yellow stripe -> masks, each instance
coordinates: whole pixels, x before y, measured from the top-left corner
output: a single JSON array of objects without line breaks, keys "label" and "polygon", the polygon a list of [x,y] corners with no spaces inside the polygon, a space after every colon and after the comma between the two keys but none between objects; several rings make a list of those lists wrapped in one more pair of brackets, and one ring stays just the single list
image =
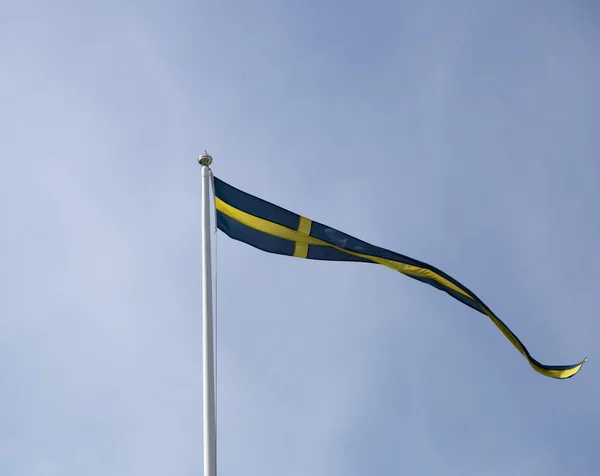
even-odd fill
[{"label": "yellow stripe", "polygon": [[[310,244],[299,241],[295,242],[294,252],[293,256],[301,258],[306,258],[308,253],[309,245]],[[299,223],[297,231],[302,234],[306,236],[310,234],[312,224],[312,220],[306,218],[301,216],[299,220]]]},{"label": "yellow stripe", "polygon": [[306,218],[301,216],[299,221],[299,225],[297,230],[298,232],[307,236],[311,234],[310,233],[312,225],[312,220]]},{"label": "yellow stripe", "polygon": [[295,230],[286,227],[249,214],[238,209],[222,201],[220,198],[216,197],[216,206],[217,210],[237,221],[249,227],[276,237],[282,238],[291,241],[301,241],[308,244],[322,245],[326,243],[313,237],[301,234]]},{"label": "yellow stripe", "polygon": [[[352,255],[372,261],[407,275],[431,279],[456,292],[477,302],[475,298],[451,282],[431,270],[387,259],[355,252],[339,247],[313,237],[309,235],[312,224],[311,220],[301,217],[297,231],[255,216],[251,215],[228,204],[216,197],[216,206],[217,210],[237,221],[249,227],[273,236],[295,242],[294,256],[306,258],[308,251],[308,245],[314,245],[331,247]],[[577,366],[564,370],[555,370],[542,368],[529,359],[525,350],[509,329],[492,313],[492,312],[483,307],[485,313],[513,345],[528,361],[532,368],[543,375],[562,379],[570,377],[579,371],[587,359]]]},{"label": "yellow stripe", "polygon": [[332,245],[326,242],[261,218],[251,215],[232,206],[224,202],[217,197],[216,200],[217,210],[237,221],[249,227],[268,234],[291,241],[315,245],[331,247],[355,256],[367,259],[410,276],[417,276],[432,279],[449,288],[471,299],[473,298],[460,288],[436,273],[430,270],[411,265],[369,255],[353,252],[349,250]]}]

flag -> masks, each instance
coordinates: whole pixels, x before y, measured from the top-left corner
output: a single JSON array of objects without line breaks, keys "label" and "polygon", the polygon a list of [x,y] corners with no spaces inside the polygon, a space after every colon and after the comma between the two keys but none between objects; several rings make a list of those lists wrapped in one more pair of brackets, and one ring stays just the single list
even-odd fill
[{"label": "flag", "polygon": [[307,259],[335,261],[344,261],[379,264],[437,288],[489,318],[537,372],[552,378],[565,379],[573,376],[579,371],[587,359],[575,365],[553,366],[543,364],[534,359],[518,337],[470,290],[453,278],[433,266],[392,251],[375,246],[332,228],[294,213],[235,188],[215,177],[214,181],[217,223],[218,228],[233,239],[240,241],[267,252]]}]

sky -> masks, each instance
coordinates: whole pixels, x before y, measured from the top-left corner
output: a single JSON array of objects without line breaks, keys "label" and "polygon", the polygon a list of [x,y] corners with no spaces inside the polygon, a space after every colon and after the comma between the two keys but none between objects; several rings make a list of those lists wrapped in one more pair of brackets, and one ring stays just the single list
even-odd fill
[{"label": "sky", "polygon": [[195,160],[205,149],[214,156],[213,173],[229,184],[362,239],[434,265],[468,286],[505,321],[540,362],[572,365],[587,356],[590,360],[576,377],[562,382],[536,374],[488,319],[433,288],[386,269],[365,264],[317,262],[267,254],[217,233],[214,254],[216,277],[218,474],[255,474],[279,476],[447,475],[590,476],[600,467],[600,370],[598,296],[600,208],[600,91],[600,8],[593,2],[444,1],[218,2],[196,1],[98,2],[7,0],[0,8],[0,474],[13,476],[96,475],[202,475],[202,395],[200,205],[200,168]]}]

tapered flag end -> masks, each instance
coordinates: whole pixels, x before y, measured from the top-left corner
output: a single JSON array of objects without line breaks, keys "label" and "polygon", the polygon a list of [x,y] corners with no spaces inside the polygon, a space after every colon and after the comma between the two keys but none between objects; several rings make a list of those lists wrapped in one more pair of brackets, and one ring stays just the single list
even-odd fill
[{"label": "tapered flag end", "polygon": [[578,374],[581,370],[584,364],[587,362],[588,358],[586,356],[581,362],[581,363],[574,367],[572,373],[569,374],[562,378],[570,378]]}]

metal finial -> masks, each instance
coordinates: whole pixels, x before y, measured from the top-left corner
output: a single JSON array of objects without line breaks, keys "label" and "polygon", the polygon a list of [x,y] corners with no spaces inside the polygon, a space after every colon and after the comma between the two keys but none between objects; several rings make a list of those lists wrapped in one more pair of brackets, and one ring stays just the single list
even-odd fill
[{"label": "metal finial", "polygon": [[198,159],[199,164],[203,166],[209,166],[213,161],[213,159],[211,155],[206,152],[206,149],[204,152]]}]

